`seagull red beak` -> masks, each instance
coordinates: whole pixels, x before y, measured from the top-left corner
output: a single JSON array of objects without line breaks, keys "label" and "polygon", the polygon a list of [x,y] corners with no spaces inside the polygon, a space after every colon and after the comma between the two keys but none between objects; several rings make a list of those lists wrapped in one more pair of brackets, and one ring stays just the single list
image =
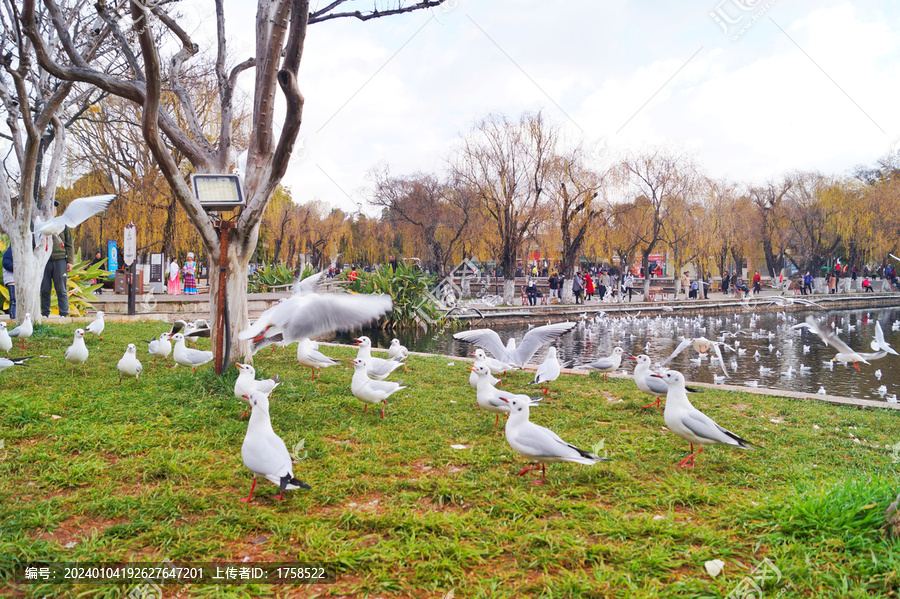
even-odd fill
[{"label": "seagull red beak", "polygon": [[663,376],[657,373],[654,373],[650,376],[662,379],[663,377]]},{"label": "seagull red beak", "polygon": [[636,357],[632,356],[630,356],[627,358],[634,360],[636,360]]},{"label": "seagull red beak", "polygon": [[469,370],[474,371],[476,371],[476,367],[472,366],[474,367],[470,367]]},{"label": "seagull red beak", "polygon": [[506,399],[501,397],[500,399],[505,402],[508,403],[510,402]]},{"label": "seagull red beak", "polygon": [[249,395],[245,394],[241,396],[243,397],[243,398],[249,401],[250,399]]},{"label": "seagull red beak", "polygon": [[358,338],[354,338],[355,342],[354,345],[359,345],[363,342]]}]

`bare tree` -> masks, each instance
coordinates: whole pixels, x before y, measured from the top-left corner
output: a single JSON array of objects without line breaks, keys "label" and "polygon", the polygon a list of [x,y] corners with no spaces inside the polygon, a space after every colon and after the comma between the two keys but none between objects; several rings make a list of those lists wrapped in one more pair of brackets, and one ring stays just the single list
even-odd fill
[{"label": "bare tree", "polygon": [[[57,81],[38,65],[33,47],[24,31],[16,2],[4,2],[0,10],[0,110],[4,115],[0,137],[9,143],[12,159],[7,155],[2,164],[3,173],[0,177],[0,227],[8,234],[13,254],[19,320],[30,312],[36,322],[40,322],[39,287],[50,252],[49,243],[32,246],[31,228],[34,219],[45,220],[53,216],[56,190],[65,154],[66,128],[103,94],[88,87]],[[80,19],[73,19],[69,24],[75,37],[68,43],[89,59],[101,54],[102,43],[109,31],[105,28],[97,28]],[[46,37],[48,45],[55,46],[58,40],[54,31],[44,21],[39,28],[36,24],[32,29]],[[45,165],[45,157],[49,152],[49,163]]]},{"label": "bare tree", "polygon": [[503,270],[504,282],[503,301],[507,304],[512,304],[515,292],[515,276],[518,256],[527,235],[536,222],[544,185],[550,169],[557,136],[556,129],[545,123],[541,113],[524,115],[515,123],[502,116],[492,115],[477,124],[471,134],[465,138],[454,168],[456,174],[476,195],[496,231],[492,244],[493,253]]},{"label": "bare tree", "polygon": [[776,245],[780,245],[778,255],[782,254],[783,246],[780,242],[779,235],[784,225],[783,218],[784,210],[781,202],[787,195],[793,185],[793,181],[790,176],[786,176],[779,182],[769,181],[761,186],[750,187],[749,196],[757,214],[759,228],[757,235],[761,243],[770,277],[774,280],[776,276],[776,270],[780,270],[775,250]]},{"label": "bare tree", "polygon": [[385,169],[375,175],[375,188],[369,203],[386,208],[383,218],[410,225],[414,233],[430,251],[432,257],[427,261],[433,265],[441,276],[445,275],[448,264],[464,239],[477,207],[476,196],[464,185],[444,182],[431,175],[417,174],[407,178],[390,177],[389,170]]},{"label": "bare tree", "polygon": [[649,256],[663,239],[664,227],[668,207],[669,199],[686,195],[694,175],[694,166],[687,156],[673,153],[659,148],[652,152],[628,155],[621,162],[618,168],[620,180],[624,183],[630,195],[636,199],[620,213],[621,218],[620,223],[639,241],[642,257],[642,267],[647,275],[644,281],[644,297],[649,294]]},{"label": "bare tree", "polygon": [[[237,333],[248,324],[247,283],[249,262],[256,247],[262,215],[288,167],[302,119],[304,100],[297,79],[309,24],[340,18],[355,18],[363,21],[440,5],[444,0],[400,1],[384,11],[376,5],[368,11],[343,10],[346,0],[336,0],[311,12],[309,0],[259,0],[256,15],[256,48],[253,56],[231,66],[228,61],[224,0],[215,0],[217,34],[215,72],[221,116],[219,128],[212,137],[202,128],[192,96],[187,92],[184,77],[186,63],[199,54],[199,46],[162,4],[130,0],[125,2],[64,5],[53,0],[43,1],[63,51],[53,52],[40,26],[45,23],[35,11],[35,0],[23,0],[21,20],[42,67],[62,81],[81,81],[142,106],[142,134],[175,196],[198,231],[212,264],[224,264],[224,272],[210,268],[211,312],[224,301],[231,327],[232,355],[250,357],[249,342],[237,343]],[[233,222],[221,221],[206,212],[193,194],[173,154],[183,154],[197,173],[228,173],[234,161],[233,138],[234,100],[238,77],[249,69],[255,69],[252,115],[244,189],[246,205]],[[95,62],[73,42],[72,21],[90,20],[111,30],[119,52],[114,70],[108,63]],[[279,88],[287,107],[281,131],[275,131],[276,97]],[[171,93],[178,99],[178,113],[170,113],[161,103],[163,92]],[[122,31],[119,25],[130,14],[131,32]],[[219,292],[219,276],[225,277],[225,298]],[[130,46],[129,35],[137,38],[138,48]],[[160,53],[178,48],[163,61]],[[161,31],[161,40],[153,32]]]}]

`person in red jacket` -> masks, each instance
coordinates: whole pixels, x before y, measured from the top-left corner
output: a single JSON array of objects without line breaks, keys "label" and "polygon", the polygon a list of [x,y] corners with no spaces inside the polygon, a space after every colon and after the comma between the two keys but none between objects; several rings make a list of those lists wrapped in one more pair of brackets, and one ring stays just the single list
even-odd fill
[{"label": "person in red jacket", "polygon": [[591,300],[595,290],[593,281],[589,273],[585,273],[583,279],[586,296],[587,300]]},{"label": "person in red jacket", "polygon": [[755,273],[752,280],[753,284],[753,289],[755,293],[760,293],[761,289],[761,277],[759,271],[755,271]]}]

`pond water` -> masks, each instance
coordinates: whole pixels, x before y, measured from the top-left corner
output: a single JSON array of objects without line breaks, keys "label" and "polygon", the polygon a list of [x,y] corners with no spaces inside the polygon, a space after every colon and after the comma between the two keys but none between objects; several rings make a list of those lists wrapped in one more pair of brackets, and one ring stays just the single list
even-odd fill
[{"label": "pond water", "polygon": [[[725,383],[737,385],[756,385],[760,387],[814,393],[823,387],[828,394],[885,401],[885,397],[900,394],[900,356],[889,355],[868,365],[860,363],[860,372],[851,365],[833,363],[833,370],[824,363],[834,357],[835,351],[807,329],[790,329],[810,315],[842,330],[837,335],[852,348],[861,352],[872,352],[869,344],[874,337],[875,322],[880,321],[887,342],[900,351],[900,330],[893,330],[894,323],[900,320],[900,308],[883,309],[779,313],[769,312],[690,316],[671,315],[648,317],[603,317],[579,322],[577,327],[555,342],[562,363],[573,361],[579,363],[609,355],[617,345],[633,354],[646,353],[657,364],[669,357],[683,337],[704,337],[715,340],[726,332],[739,332],[737,338],[726,340],[730,345],[737,341],[744,354],[722,350],[729,376]],[[397,337],[409,350],[468,357],[474,350],[474,346],[452,339],[452,331],[424,333],[420,330],[389,334],[376,330],[367,332],[376,347],[387,347],[392,337]],[[707,359],[697,364],[695,351],[688,347],[667,366],[684,373],[689,381],[714,383],[713,374],[722,375],[721,367]],[[504,341],[511,335],[519,339],[529,329],[527,325],[493,327]],[[354,335],[338,335],[333,341],[351,343]],[[631,373],[633,361],[623,360],[622,372]],[[547,345],[530,362],[539,363],[546,354]]]}]

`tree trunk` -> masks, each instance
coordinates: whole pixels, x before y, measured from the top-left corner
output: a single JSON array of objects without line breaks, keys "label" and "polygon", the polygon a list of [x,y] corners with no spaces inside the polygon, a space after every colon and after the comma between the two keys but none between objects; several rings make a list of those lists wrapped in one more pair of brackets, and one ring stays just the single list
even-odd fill
[{"label": "tree trunk", "polygon": [[[228,312],[228,328],[230,335],[230,353],[224,354],[234,361],[239,359],[246,363],[252,363],[251,341],[238,341],[238,334],[249,326],[247,289],[249,274],[249,265],[253,251],[242,251],[242,244],[236,232],[232,232],[226,251],[227,267],[225,289],[226,298],[225,305]],[[215,322],[220,272],[218,248],[206,248],[210,259],[209,277],[210,293],[209,307],[210,311],[210,323],[213,328],[212,345],[216,348],[217,340]]]},{"label": "tree trunk", "polygon": [[574,295],[572,290],[574,281],[574,279],[568,277],[564,279],[562,287],[560,290],[561,298],[561,302],[566,303],[572,303],[574,300]]},{"label": "tree trunk", "polygon": [[31,249],[32,235],[26,226],[18,226],[8,231],[13,252],[15,289],[16,295],[16,321],[21,323],[26,313],[30,313],[32,317],[32,322],[36,324],[42,322],[42,316],[40,310],[40,288],[43,277],[44,270],[50,254],[46,243],[39,243],[35,250]]},{"label": "tree trunk", "polygon": [[645,299],[649,297],[650,281],[651,274],[649,268],[649,256],[652,250],[652,247],[642,252],[642,268],[645,274],[643,288],[643,296]]},{"label": "tree trunk", "polygon": [[509,279],[511,278],[504,278],[503,293],[503,304],[510,306],[514,305],[515,295],[515,278]]}]

